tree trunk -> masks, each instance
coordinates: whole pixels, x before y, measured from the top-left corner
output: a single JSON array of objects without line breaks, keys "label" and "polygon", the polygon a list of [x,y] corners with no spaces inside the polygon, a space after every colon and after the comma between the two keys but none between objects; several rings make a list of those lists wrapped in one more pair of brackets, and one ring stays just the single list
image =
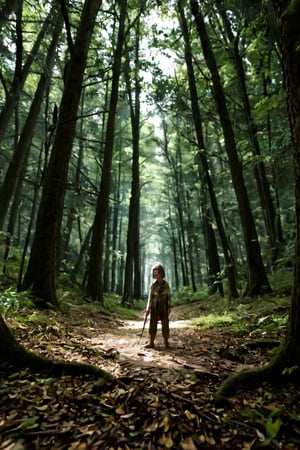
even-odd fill
[{"label": "tree trunk", "polygon": [[163,138],[162,148],[174,180],[174,186],[171,187],[171,195],[177,211],[178,223],[177,230],[178,228],[178,241],[181,265],[182,281],[183,286],[189,286],[188,256],[187,248],[186,229],[184,215],[184,199],[182,186],[184,185],[183,180],[182,172],[180,140],[178,137],[176,147],[176,154],[173,158],[169,151],[169,145],[168,128],[166,123],[164,120],[162,124],[164,140]]},{"label": "tree trunk", "polygon": [[[81,171],[82,173],[84,147],[83,142],[83,121],[81,117],[79,128],[79,145],[76,169],[74,174],[74,178],[73,182],[74,190],[71,191],[69,203],[70,205],[68,209],[66,222],[64,228],[62,235],[61,241],[60,252],[60,260],[59,264],[63,263],[66,269],[66,263],[69,259],[70,240],[74,225],[74,221],[78,226],[78,238],[81,246],[82,244],[82,236],[80,224],[81,216],[78,212],[78,196],[81,192]],[[81,107],[84,102],[84,90],[81,96]]]},{"label": "tree trunk", "polygon": [[44,72],[41,76],[26,120],[12,158],[5,175],[4,180],[0,188],[0,196],[1,200],[0,205],[0,230],[3,226],[5,217],[6,216],[13,193],[23,168],[24,160],[28,158],[31,143],[36,124],[38,120],[42,102],[43,101],[46,90],[50,83],[50,76],[54,66],[58,42],[62,27],[62,21],[58,18],[56,22],[56,26],[53,32],[52,40],[48,50]]},{"label": "tree trunk", "polygon": [[100,187],[100,191],[97,200],[96,213],[92,235],[88,269],[88,276],[86,292],[88,297],[103,304],[104,302],[103,293],[103,255],[105,228],[107,221],[109,195],[110,193],[111,172],[114,142],[116,109],[118,100],[119,81],[121,70],[122,53],[123,49],[127,5],[127,1],[125,0],[120,3],[119,27],[116,50],[115,52],[112,72],[112,83],[109,110],[107,123],[105,144]]},{"label": "tree trunk", "polygon": [[274,265],[278,254],[278,250],[275,221],[275,212],[269,184],[266,174],[265,166],[262,160],[259,142],[257,136],[257,126],[253,117],[246,85],[246,79],[243,61],[239,51],[238,39],[232,31],[231,24],[227,16],[223,0],[219,1],[215,3],[222,18],[229,43],[229,48],[236,71],[239,90],[243,105],[243,109],[245,116],[248,129],[249,138],[254,156],[259,157],[258,163],[254,165],[254,174],[256,181],[262,211],[266,230],[271,250],[271,264]]},{"label": "tree trunk", "polygon": [[57,254],[59,246],[65,192],[67,181],[68,169],[75,133],[78,108],[80,100],[83,78],[93,27],[102,0],[86,0],[84,5],[73,52],[67,70],[63,95],[61,103],[55,139],[48,167],[38,215],[35,234],[26,274],[23,281],[22,288],[24,290],[31,288],[33,294],[40,299],[40,305],[45,306],[49,303],[59,308],[56,292]]},{"label": "tree trunk", "polygon": [[225,231],[223,224],[212,181],[208,162],[205,151],[205,145],[202,128],[202,120],[198,100],[198,96],[194,71],[192,60],[192,53],[188,29],[184,12],[184,11],[179,0],[178,4],[181,26],[185,43],[185,59],[187,67],[189,85],[192,109],[193,119],[197,138],[197,142],[199,150],[196,156],[196,162],[198,165],[199,176],[203,183],[207,187],[210,199],[223,249],[229,286],[229,298],[236,298],[239,296],[236,284],[236,276],[235,263]]},{"label": "tree trunk", "polygon": [[209,208],[207,210],[203,215],[203,224],[204,234],[206,245],[206,254],[208,265],[208,284],[210,288],[210,295],[218,291],[219,291],[222,297],[224,296],[223,286],[220,274],[221,270],[220,263],[215,234],[212,225],[212,221]]},{"label": "tree trunk", "polygon": [[227,152],[233,185],[236,194],[239,210],[242,227],[247,258],[248,272],[248,283],[244,295],[249,296],[254,296],[272,291],[266,273],[262,258],[254,219],[252,213],[243,175],[242,166],[239,160],[237,152],[234,134],[230,118],[225,95],[218,70],[216,61],[206,29],[205,22],[197,1],[191,0],[190,2],[192,11],[200,38],[206,63],[211,74],[214,92],[214,97],[217,104]]},{"label": "tree trunk", "polygon": [[194,233],[192,232],[193,228],[193,222],[191,216],[191,211],[190,192],[186,190],[186,208],[187,224],[186,228],[187,236],[187,243],[188,241],[187,249],[190,272],[191,286],[192,292],[196,292],[197,288],[195,278],[195,269],[194,264],[196,249],[194,241]]},{"label": "tree trunk", "polygon": [[[296,243],[293,287],[286,338],[278,352],[269,364],[260,368],[247,370],[235,373],[222,384],[216,393],[215,400],[218,402],[235,391],[239,387],[247,387],[253,383],[268,379],[276,382],[289,375],[299,381],[300,361],[300,120],[300,91],[299,87],[300,69],[300,54],[299,50],[300,34],[299,24],[300,20],[300,2],[291,3],[287,0],[273,0],[278,21],[281,39],[284,83],[287,96],[287,106],[291,132],[294,160],[296,215]],[[292,372],[287,371],[283,374],[285,368],[289,369],[293,368]]]},{"label": "tree trunk", "polygon": [[82,244],[81,247],[78,257],[71,272],[70,278],[73,286],[76,282],[76,279],[85,254],[88,253],[88,250],[92,233],[92,227],[90,227]]},{"label": "tree trunk", "polygon": [[296,241],[294,276],[294,283],[292,295],[287,337],[284,348],[284,356],[287,366],[300,366],[300,119],[300,89],[299,85],[300,73],[300,53],[299,49],[300,37],[300,31],[299,27],[300,19],[300,1],[291,2],[286,0],[273,0],[279,24],[282,49],[283,69],[284,83],[287,95],[287,106],[291,132],[293,147],[295,177]]},{"label": "tree trunk", "polygon": [[175,290],[177,291],[179,288],[179,282],[178,267],[177,246],[177,241],[174,233],[175,225],[173,222],[173,220],[170,206],[171,202],[169,202],[168,221],[170,225],[170,229],[171,237],[170,235],[171,241],[171,243],[172,255],[174,263],[173,262],[174,267],[173,267],[175,283]]},{"label": "tree trunk", "polygon": [[119,162],[116,177],[114,181],[114,190],[113,188],[114,193],[113,204],[114,204],[113,208],[112,217],[112,253],[111,276],[111,284],[110,288],[111,292],[116,292],[117,286],[117,266],[118,258],[117,254],[118,248],[117,243],[119,232],[119,227],[120,205],[120,186],[121,164],[121,157],[119,157]]},{"label": "tree trunk", "polygon": [[[126,303],[133,304],[133,298],[140,298],[140,278],[139,255],[140,249],[139,234],[140,192],[139,158],[140,132],[140,94],[139,67],[136,63],[133,75],[133,80],[130,79],[131,73],[130,67],[129,54],[127,54],[128,61],[126,65],[125,74],[127,93],[129,100],[131,124],[133,153],[132,158],[132,171],[131,194],[129,209],[125,269],[124,289],[122,301],[123,306]],[[139,23],[138,21],[135,36],[135,61],[139,61],[139,40],[140,36]],[[134,91],[132,94],[132,84],[134,87]]]},{"label": "tree trunk", "polygon": [[7,94],[5,102],[0,114],[0,143],[7,128],[9,122],[13,113],[14,107],[17,100],[18,96],[17,94],[21,94],[23,88],[31,66],[38,54],[39,49],[43,39],[45,36],[48,29],[49,25],[52,21],[52,17],[56,15],[56,5],[54,5],[49,14],[46,20],[44,21],[40,31],[34,44],[21,70],[17,76],[17,66],[16,69],[16,73],[10,90]]},{"label": "tree trunk", "polygon": [[112,246],[111,248],[112,232],[112,219],[111,221],[112,208],[110,204],[108,205],[107,218],[106,228],[105,239],[105,245],[104,256],[103,261],[104,259],[103,270],[103,286],[104,292],[109,292],[109,283],[111,271],[111,252]]}]

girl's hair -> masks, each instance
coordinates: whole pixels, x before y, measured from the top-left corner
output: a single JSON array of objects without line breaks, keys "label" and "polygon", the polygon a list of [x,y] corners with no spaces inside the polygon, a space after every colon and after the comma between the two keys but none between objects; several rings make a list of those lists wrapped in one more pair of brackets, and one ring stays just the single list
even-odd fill
[{"label": "girl's hair", "polygon": [[153,271],[156,270],[157,270],[162,273],[163,279],[165,276],[165,272],[163,266],[161,264],[157,264],[153,266],[152,270],[152,275],[153,273]]}]

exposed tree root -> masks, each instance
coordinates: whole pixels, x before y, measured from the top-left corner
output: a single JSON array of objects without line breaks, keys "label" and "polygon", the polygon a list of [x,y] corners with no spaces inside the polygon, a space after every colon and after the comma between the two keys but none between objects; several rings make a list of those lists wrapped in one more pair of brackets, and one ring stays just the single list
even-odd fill
[{"label": "exposed tree root", "polygon": [[270,363],[260,367],[243,370],[235,373],[228,377],[218,389],[214,398],[215,403],[221,403],[228,397],[233,394],[239,389],[248,389],[259,383],[265,381],[269,381],[274,383],[289,379],[293,381],[297,378],[297,374],[299,374],[299,368],[291,373],[284,373],[284,370],[287,366],[288,359],[286,352],[286,347],[281,347],[276,355]]},{"label": "exposed tree root", "polygon": [[235,373],[228,377],[218,389],[215,395],[214,400],[217,404],[223,402],[226,398],[235,393],[238,389],[247,388],[256,383],[264,380],[269,379],[272,373],[271,365],[267,365],[262,367],[244,370]]},{"label": "exposed tree root", "polygon": [[26,349],[17,341],[10,330],[5,323],[2,317],[0,315],[0,333],[1,337],[0,346],[0,363],[4,363],[10,365],[17,369],[28,368],[34,372],[47,371],[54,375],[89,375],[93,375],[102,378],[107,381],[112,381],[113,377],[107,372],[95,366],[76,362],[67,362],[59,360],[53,360],[39,356],[33,352]]}]

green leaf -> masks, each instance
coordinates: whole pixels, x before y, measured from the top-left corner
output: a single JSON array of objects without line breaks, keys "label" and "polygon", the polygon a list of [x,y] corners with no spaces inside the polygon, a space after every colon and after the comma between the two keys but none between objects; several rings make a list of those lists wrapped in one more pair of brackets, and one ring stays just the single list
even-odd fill
[{"label": "green leaf", "polygon": [[24,430],[25,429],[30,429],[38,427],[39,426],[38,422],[37,424],[38,416],[34,416],[32,417],[26,418],[22,423],[20,427],[20,428]]},{"label": "green leaf", "polygon": [[267,421],[266,426],[266,433],[268,437],[268,438],[273,439],[276,437],[280,430],[282,424],[282,420],[279,418],[273,422],[271,418],[270,417]]}]

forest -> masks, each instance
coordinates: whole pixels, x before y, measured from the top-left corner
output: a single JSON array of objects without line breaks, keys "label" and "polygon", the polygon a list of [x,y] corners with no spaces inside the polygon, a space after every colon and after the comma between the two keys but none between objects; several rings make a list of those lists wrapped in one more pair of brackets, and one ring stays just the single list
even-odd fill
[{"label": "forest", "polygon": [[[44,0],[0,0],[0,250],[2,271],[0,277],[0,449],[129,449],[268,448],[297,449],[300,445],[299,418],[300,314],[300,0],[155,0]],[[154,264],[162,263],[172,290],[171,350],[142,348],[148,337],[144,311]]]}]

